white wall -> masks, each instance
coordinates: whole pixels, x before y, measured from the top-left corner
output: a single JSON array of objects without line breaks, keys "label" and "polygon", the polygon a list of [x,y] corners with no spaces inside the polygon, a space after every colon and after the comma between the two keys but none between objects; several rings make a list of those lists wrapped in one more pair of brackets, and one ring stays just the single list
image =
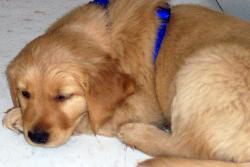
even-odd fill
[{"label": "white wall", "polygon": [[250,0],[218,0],[218,1],[222,7],[226,14],[227,12],[228,14],[241,17],[243,19],[245,19],[250,20]]}]

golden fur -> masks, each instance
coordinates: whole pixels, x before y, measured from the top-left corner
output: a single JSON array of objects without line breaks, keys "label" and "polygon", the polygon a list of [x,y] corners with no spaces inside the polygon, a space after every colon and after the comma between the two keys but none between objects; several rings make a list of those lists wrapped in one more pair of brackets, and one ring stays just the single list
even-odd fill
[{"label": "golden fur", "polygon": [[[171,133],[166,133],[151,125],[139,123],[135,123],[127,124],[121,127],[119,136],[126,143],[156,157],[170,156],[195,159],[218,160],[239,162],[248,162],[250,156],[249,145],[250,134],[248,133],[250,126],[249,120],[250,116],[249,74],[250,60],[250,24],[232,17],[221,14],[202,7],[189,5],[179,5],[172,8],[172,17],[169,24],[168,34],[157,61],[156,72],[156,89],[161,108],[167,118],[171,120]],[[206,161],[199,161],[193,160],[161,158],[142,163],[141,166],[151,166],[155,167],[166,166],[244,166],[249,166],[250,164],[225,163]]]},{"label": "golden fur", "polygon": [[[39,146],[57,146],[66,142],[73,133],[88,133],[92,131],[98,134],[110,136],[117,136],[127,144],[135,147],[151,155],[158,157],[170,156],[176,158],[158,158],[143,162],[138,166],[151,166],[155,167],[168,166],[219,166],[232,167],[250,165],[241,163],[250,160],[250,146],[249,142],[250,116],[249,74],[250,64],[250,24],[232,17],[221,14],[202,7],[190,5],[181,5],[172,7],[172,17],[169,24],[168,31],[155,66],[152,61],[152,54],[159,21],[154,13],[158,6],[166,6],[165,0],[112,0],[108,11],[98,6],[89,4],[75,9],[52,25],[46,33],[29,43],[10,64],[7,71],[10,88],[15,109],[7,113],[3,121],[6,126],[15,130],[21,130],[23,125],[24,136],[30,144],[37,145],[29,139],[28,132],[36,129],[49,131],[49,141]],[[171,134],[159,129],[166,121],[171,123]]]}]

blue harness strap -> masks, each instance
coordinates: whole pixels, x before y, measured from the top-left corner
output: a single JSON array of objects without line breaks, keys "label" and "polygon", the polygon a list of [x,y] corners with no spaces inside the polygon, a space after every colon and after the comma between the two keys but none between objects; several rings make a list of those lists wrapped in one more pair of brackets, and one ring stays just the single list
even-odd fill
[{"label": "blue harness strap", "polygon": [[[160,25],[158,29],[157,35],[155,43],[155,45],[153,53],[153,62],[155,63],[159,54],[160,49],[164,38],[166,34],[168,23],[171,16],[171,12],[170,8],[165,8],[159,7],[156,12],[157,15],[160,21]],[[107,8],[109,4],[109,0],[93,0],[93,1],[89,3],[91,3],[102,6],[102,7]]]},{"label": "blue harness strap", "polygon": [[155,42],[155,46],[153,54],[153,62],[155,63],[159,54],[160,49],[164,38],[166,34],[168,23],[171,16],[171,13],[170,8],[163,8],[159,7],[157,10],[157,15],[161,22],[160,21],[160,25],[158,29],[157,37]]}]

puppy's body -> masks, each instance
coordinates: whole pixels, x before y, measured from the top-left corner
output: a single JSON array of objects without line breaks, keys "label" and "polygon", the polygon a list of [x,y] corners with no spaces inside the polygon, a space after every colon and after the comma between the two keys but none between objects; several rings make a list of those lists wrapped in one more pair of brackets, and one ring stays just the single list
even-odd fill
[{"label": "puppy's body", "polygon": [[[166,5],[164,0],[136,0],[118,0],[112,1],[108,10],[96,5],[87,5],[74,10],[50,27],[45,34],[31,42],[8,67],[8,76],[14,103],[16,107],[21,107],[25,137],[32,145],[37,138],[33,141],[34,133],[48,132],[52,138],[45,142],[44,146],[54,146],[64,143],[74,131],[85,132],[91,127],[95,133],[111,136],[116,135],[118,127],[122,124],[129,122],[142,122],[147,124],[134,123],[121,126],[119,137],[128,144],[136,147],[149,154],[156,156],[172,156],[190,158],[220,160],[242,162],[249,161],[250,154],[249,135],[249,93],[248,89],[250,60],[250,37],[249,24],[213,11],[201,7],[186,5],[173,7],[167,35],[161,48],[157,63],[153,65],[152,56],[153,48],[159,22],[155,14],[157,7]],[[144,163],[140,165],[162,166],[170,164],[176,166],[186,164],[190,166],[196,165],[219,166],[235,166],[236,164],[219,162],[166,159],[162,158]],[[149,124],[159,125],[163,123],[162,112],[172,125],[172,133],[168,134]],[[29,92],[31,97],[27,98],[25,90]],[[52,124],[56,119],[57,125]],[[88,111],[89,117],[85,116]],[[55,138],[57,134],[61,135]]]},{"label": "puppy's body", "polygon": [[[157,84],[159,99],[165,112],[169,106],[165,105],[164,96],[159,92],[166,92],[168,88],[161,83],[169,83],[174,82],[176,88],[173,101],[171,108],[172,112],[171,117],[173,135],[180,135],[186,146],[188,145],[193,152],[191,156],[197,156],[211,159],[216,158],[238,161],[248,161],[250,154],[249,150],[250,146],[248,140],[250,137],[250,133],[247,132],[250,127],[249,119],[250,113],[249,99],[250,95],[249,88],[250,46],[250,24],[242,21],[204,8],[193,6],[178,6],[173,8],[173,15],[165,45],[161,51],[168,56],[160,56],[158,60],[157,73]],[[168,90],[173,91],[171,87]],[[198,140],[200,145],[196,144]],[[171,112],[168,109],[167,113]],[[240,155],[244,152],[245,155]]]},{"label": "puppy's body", "polygon": [[[249,141],[250,135],[249,130],[250,126],[249,119],[250,115],[249,111],[250,107],[249,102],[250,94],[249,89],[250,45],[250,24],[229,16],[224,15],[201,7],[188,5],[180,5],[172,8],[172,17],[169,25],[168,34],[157,61],[156,72],[156,85],[158,98],[162,109],[167,118],[171,119],[172,133],[168,134],[164,133],[156,128],[143,124],[128,124],[121,128],[121,137],[125,142],[142,150],[154,156],[175,156],[188,158],[211,159],[241,162],[248,162],[250,155],[249,149],[250,147]],[[216,162],[176,160],[166,158],[146,162],[140,165],[151,166],[164,166],[168,165],[173,166],[196,166],[194,165],[203,166],[235,166],[238,164],[221,164]]]},{"label": "puppy's body", "polygon": [[176,74],[183,65],[188,57],[193,56],[193,53],[202,49],[211,48],[211,52],[216,46],[226,44],[225,49],[222,53],[226,52],[231,46],[229,45],[236,45],[245,49],[249,49],[250,40],[248,36],[250,35],[249,27],[249,23],[234,18],[202,7],[190,5],[179,5],[172,7],[172,16],[169,25],[167,35],[165,39],[164,46],[161,48],[160,55],[157,61],[156,70],[156,78],[157,93],[162,108],[167,116],[171,115],[170,108],[171,103],[169,103],[173,97],[174,93],[172,93],[174,88],[176,78]]}]

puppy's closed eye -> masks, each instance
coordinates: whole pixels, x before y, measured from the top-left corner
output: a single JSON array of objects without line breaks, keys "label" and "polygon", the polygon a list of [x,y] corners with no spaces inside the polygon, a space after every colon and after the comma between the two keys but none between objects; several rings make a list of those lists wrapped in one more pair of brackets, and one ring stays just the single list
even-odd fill
[{"label": "puppy's closed eye", "polygon": [[58,102],[63,102],[69,99],[74,95],[72,94],[67,95],[59,94],[55,96],[55,100]]}]

